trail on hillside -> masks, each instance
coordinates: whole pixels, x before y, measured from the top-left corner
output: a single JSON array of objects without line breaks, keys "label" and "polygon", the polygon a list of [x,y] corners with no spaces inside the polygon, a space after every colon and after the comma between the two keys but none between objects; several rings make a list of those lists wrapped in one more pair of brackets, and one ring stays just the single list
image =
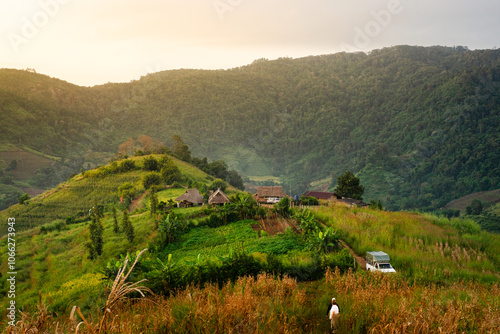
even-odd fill
[{"label": "trail on hillside", "polygon": [[147,194],[148,193],[147,191],[142,194],[136,199],[134,199],[131,203],[129,207],[129,212],[133,212],[138,206],[140,202],[141,201],[142,201]]},{"label": "trail on hillside", "polygon": [[355,259],[359,266],[363,269],[367,268],[366,267],[366,261],[363,257],[356,254],[354,250],[342,240],[339,239],[339,241],[345,248],[349,250]]}]

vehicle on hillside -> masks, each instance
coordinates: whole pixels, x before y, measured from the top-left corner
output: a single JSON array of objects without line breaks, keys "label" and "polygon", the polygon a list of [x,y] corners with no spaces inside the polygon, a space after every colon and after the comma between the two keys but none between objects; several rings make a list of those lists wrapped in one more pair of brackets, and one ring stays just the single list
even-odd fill
[{"label": "vehicle on hillside", "polygon": [[390,259],[389,255],[383,252],[379,251],[370,251],[372,252],[367,252],[366,257],[366,270],[371,271],[380,271],[386,273],[396,273],[395,269],[390,265]]}]

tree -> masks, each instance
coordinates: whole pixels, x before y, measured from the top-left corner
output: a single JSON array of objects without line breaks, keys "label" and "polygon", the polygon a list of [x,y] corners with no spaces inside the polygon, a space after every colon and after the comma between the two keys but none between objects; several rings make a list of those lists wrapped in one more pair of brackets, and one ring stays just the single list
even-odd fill
[{"label": "tree", "polygon": [[161,170],[161,176],[165,184],[170,185],[174,183],[175,181],[179,181],[181,177],[181,173],[179,169],[173,162],[168,162]]},{"label": "tree", "polygon": [[118,153],[124,156],[125,155],[132,155],[134,150],[135,142],[135,141],[131,136],[128,140],[119,145],[118,149]]},{"label": "tree", "polygon": [[94,206],[91,211],[91,222],[89,226],[90,237],[90,241],[86,245],[89,252],[88,258],[92,261],[102,254],[104,240],[103,242],[103,226],[100,220],[100,216],[98,210],[96,206]]},{"label": "tree", "polygon": [[112,210],[113,216],[113,223],[114,221],[113,229],[114,233],[119,233],[119,226],[117,218],[117,211],[115,207],[114,206]]},{"label": "tree", "polygon": [[357,199],[362,201],[362,196],[364,192],[364,186],[360,185],[360,181],[351,171],[347,171],[342,175],[337,178],[337,186],[335,189],[336,193],[343,197]]},{"label": "tree", "polygon": [[223,191],[224,191],[227,189],[228,185],[224,180],[220,179],[215,179],[210,186],[210,190],[215,191],[219,188]]},{"label": "tree", "polygon": [[466,207],[466,213],[469,215],[480,215],[483,209],[483,206],[480,200],[476,199],[474,199],[469,206]]},{"label": "tree", "polygon": [[245,186],[242,178],[238,172],[234,170],[230,170],[228,173],[227,178],[228,183],[240,190],[244,190],[245,188]]},{"label": "tree", "polygon": [[135,235],[134,234],[134,229],[132,224],[129,218],[129,215],[128,210],[125,209],[123,212],[123,223],[122,221],[123,227],[123,231],[124,231],[129,242],[130,243],[132,243],[134,239]]},{"label": "tree", "polygon": [[289,217],[291,213],[290,203],[290,199],[288,197],[284,197],[276,204],[275,208],[276,212],[282,216],[283,217]]},{"label": "tree", "polygon": [[191,152],[190,152],[188,147],[183,141],[180,137],[179,135],[175,134],[172,138],[174,141],[174,150],[173,154],[178,158],[184,161],[189,162],[191,161]]},{"label": "tree", "polygon": [[136,140],[141,144],[142,148],[142,151],[148,154],[154,151],[158,145],[157,141],[152,138],[152,137],[146,135],[142,135]]},{"label": "tree", "polygon": [[151,217],[153,217],[156,212],[158,204],[158,197],[156,187],[153,186],[151,191],[150,202],[150,207]]}]

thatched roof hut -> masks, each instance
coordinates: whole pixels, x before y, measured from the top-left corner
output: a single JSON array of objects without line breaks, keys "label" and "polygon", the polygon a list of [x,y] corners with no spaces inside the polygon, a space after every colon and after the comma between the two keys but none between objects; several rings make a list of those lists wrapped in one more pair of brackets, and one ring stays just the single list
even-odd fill
[{"label": "thatched roof hut", "polygon": [[217,205],[230,204],[230,201],[227,195],[219,188],[214,192],[210,195],[208,202],[211,205]]},{"label": "thatched roof hut", "polygon": [[282,186],[262,186],[257,188],[257,192],[255,196],[257,202],[262,203],[274,203],[287,195],[282,191]]},{"label": "thatched roof hut", "polygon": [[184,207],[188,206],[203,205],[204,201],[203,197],[196,188],[191,188],[193,189],[187,189],[185,193],[174,200],[178,201],[177,202],[178,207],[184,206]]}]

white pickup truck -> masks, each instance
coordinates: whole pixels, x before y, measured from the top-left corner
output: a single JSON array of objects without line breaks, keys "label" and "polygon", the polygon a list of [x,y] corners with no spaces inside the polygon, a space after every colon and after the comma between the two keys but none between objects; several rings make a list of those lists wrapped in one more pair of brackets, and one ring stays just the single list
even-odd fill
[{"label": "white pickup truck", "polygon": [[367,252],[366,259],[366,269],[369,271],[379,271],[387,273],[396,273],[395,269],[390,265],[390,259],[389,255],[383,252],[379,251],[373,251]]}]

